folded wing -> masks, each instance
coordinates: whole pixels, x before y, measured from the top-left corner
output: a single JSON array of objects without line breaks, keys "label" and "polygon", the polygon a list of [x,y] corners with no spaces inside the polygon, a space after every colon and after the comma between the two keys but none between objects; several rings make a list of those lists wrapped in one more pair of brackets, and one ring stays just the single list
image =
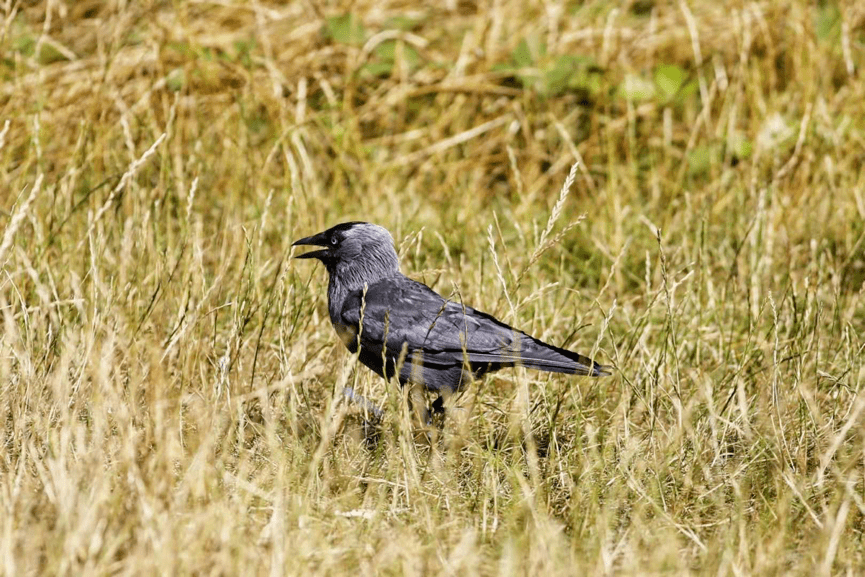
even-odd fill
[{"label": "folded wing", "polygon": [[398,359],[405,345],[408,359],[420,351],[424,367],[451,367],[467,363],[475,374],[515,365],[555,372],[597,376],[608,374],[607,368],[582,355],[544,343],[499,321],[492,316],[456,302],[446,300],[425,285],[401,276],[387,279],[369,286],[364,296],[360,290],[347,297],[341,312],[342,322],[358,330],[362,321],[361,348],[381,355],[383,344],[388,358]]}]

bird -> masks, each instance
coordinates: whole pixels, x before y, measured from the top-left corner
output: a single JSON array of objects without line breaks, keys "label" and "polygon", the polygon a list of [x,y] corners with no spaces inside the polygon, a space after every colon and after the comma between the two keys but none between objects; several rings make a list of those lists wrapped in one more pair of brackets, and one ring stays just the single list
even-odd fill
[{"label": "bird", "polygon": [[345,222],[314,235],[295,241],[292,246],[313,246],[322,248],[294,256],[300,259],[316,259],[323,263],[329,276],[327,295],[330,320],[341,341],[367,367],[390,382],[395,376],[401,384],[421,385],[438,396],[432,407],[435,412],[444,412],[444,402],[454,393],[464,389],[471,380],[502,368],[518,366],[544,371],[598,377],[611,375],[611,368],[585,356],[541,341],[500,321],[491,315],[442,296],[429,287],[402,274],[392,236],[383,226],[365,222]]}]

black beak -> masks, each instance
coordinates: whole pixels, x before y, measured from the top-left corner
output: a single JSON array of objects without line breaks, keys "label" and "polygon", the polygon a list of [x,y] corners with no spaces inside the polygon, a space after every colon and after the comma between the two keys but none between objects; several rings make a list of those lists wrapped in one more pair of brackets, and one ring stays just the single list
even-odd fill
[{"label": "black beak", "polygon": [[[292,246],[307,245],[329,247],[325,233],[320,233],[315,235],[301,239],[293,243]],[[322,261],[329,256],[329,250],[326,248],[322,250],[313,251],[294,256],[296,258],[302,259],[315,258]]]}]

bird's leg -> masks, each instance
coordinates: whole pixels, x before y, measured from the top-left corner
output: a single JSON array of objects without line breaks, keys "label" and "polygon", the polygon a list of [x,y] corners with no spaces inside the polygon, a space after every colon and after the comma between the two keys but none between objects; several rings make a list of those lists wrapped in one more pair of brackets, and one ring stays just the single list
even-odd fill
[{"label": "bird's leg", "polygon": [[446,420],[450,418],[454,415],[452,409],[461,410],[453,406],[456,397],[451,389],[447,388],[443,388],[436,391],[439,394],[430,406],[433,421],[439,429],[444,429]]},{"label": "bird's leg", "polygon": [[427,401],[423,385],[415,383],[409,383],[408,385],[410,388],[408,398],[410,408],[415,417],[422,427],[430,426],[431,422],[430,412],[427,406]]},{"label": "bird's leg", "polygon": [[433,414],[437,415],[439,414],[444,415],[445,411],[445,401],[444,396],[440,394],[432,403],[431,407]]},{"label": "bird's leg", "polygon": [[409,398],[416,417],[419,421],[422,427],[428,427],[432,422],[431,416],[427,404],[426,387],[420,383],[424,383],[423,358],[423,352],[420,350],[415,350],[409,358],[410,370],[411,376],[409,380],[411,388]]},{"label": "bird's leg", "polygon": [[428,424],[440,430],[444,429],[445,419],[445,403],[446,399],[444,394],[439,394],[430,406],[430,420]]},{"label": "bird's leg", "polygon": [[363,413],[368,414],[371,418],[367,419],[365,415],[364,419],[366,421],[380,421],[384,413],[382,409],[364,396],[354,391],[353,387],[345,386],[343,390],[344,397],[349,401],[358,405],[361,409]]}]

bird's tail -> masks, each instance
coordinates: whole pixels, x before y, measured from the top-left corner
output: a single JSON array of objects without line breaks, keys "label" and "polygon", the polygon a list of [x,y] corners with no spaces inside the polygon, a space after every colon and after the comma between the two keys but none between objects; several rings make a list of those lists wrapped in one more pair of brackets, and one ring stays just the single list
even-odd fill
[{"label": "bird's tail", "polygon": [[524,343],[523,349],[520,353],[520,359],[519,364],[527,368],[569,374],[585,375],[596,377],[609,376],[612,371],[612,367],[600,364],[586,356],[548,344],[530,337],[530,341]]}]

